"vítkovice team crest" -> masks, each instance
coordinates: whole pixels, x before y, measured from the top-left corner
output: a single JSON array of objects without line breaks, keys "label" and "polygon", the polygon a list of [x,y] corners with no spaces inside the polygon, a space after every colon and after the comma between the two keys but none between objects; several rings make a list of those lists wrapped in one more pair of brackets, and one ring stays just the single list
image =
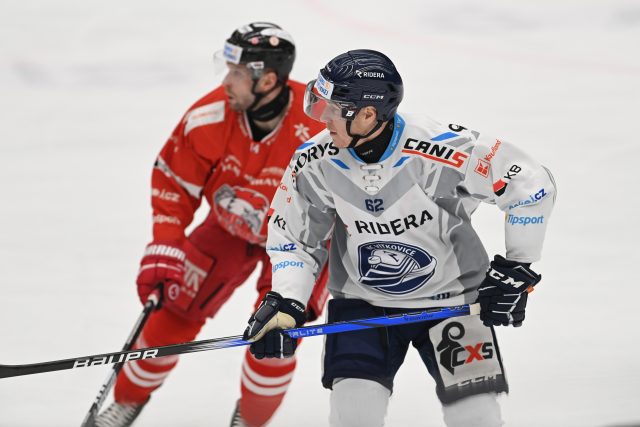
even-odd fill
[{"label": "v\u00edtkovice team crest", "polygon": [[360,282],[365,285],[370,286],[384,293],[396,295],[410,293],[423,286],[434,274],[437,263],[436,259],[423,249],[415,246],[394,242],[377,241],[360,245],[358,249]]}]

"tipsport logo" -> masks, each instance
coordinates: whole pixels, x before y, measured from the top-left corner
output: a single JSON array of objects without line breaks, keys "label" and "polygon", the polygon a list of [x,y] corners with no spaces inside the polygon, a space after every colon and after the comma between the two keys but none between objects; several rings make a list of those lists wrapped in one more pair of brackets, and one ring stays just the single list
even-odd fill
[{"label": "tipsport logo", "polygon": [[460,322],[453,322],[445,326],[442,332],[442,340],[438,345],[436,349],[439,353],[439,363],[449,372],[453,375],[457,367],[470,364],[475,362],[493,358],[494,351],[492,342],[482,342],[466,345],[462,345],[460,342],[463,338],[465,334],[465,328]]},{"label": "tipsport logo", "polygon": [[425,285],[435,273],[437,260],[423,249],[415,246],[394,242],[377,241],[360,245],[358,249],[358,262],[360,277],[360,283],[384,293],[394,295],[401,295],[411,293]]},{"label": "tipsport logo", "polygon": [[531,224],[544,224],[544,216],[542,215],[534,217],[526,216],[517,216],[510,214],[507,217],[506,222],[511,225],[520,225],[525,226]]},{"label": "tipsport logo", "polygon": [[273,265],[272,269],[272,273],[275,273],[277,270],[284,269],[291,267],[302,268],[304,267],[304,263],[300,261],[284,261]]}]

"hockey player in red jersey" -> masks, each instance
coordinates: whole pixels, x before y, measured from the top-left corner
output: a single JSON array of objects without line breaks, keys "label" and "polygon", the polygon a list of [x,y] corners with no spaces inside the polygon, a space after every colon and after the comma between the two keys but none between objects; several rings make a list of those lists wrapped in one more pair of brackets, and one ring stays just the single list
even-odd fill
[{"label": "hockey player in red jersey", "polygon": [[[272,268],[265,250],[267,210],[289,160],[297,147],[322,129],[322,125],[305,116],[302,108],[305,86],[288,79],[295,57],[295,46],[290,34],[273,24],[257,22],[238,28],[226,42],[221,55],[229,68],[222,85],[200,99],[186,113],[162,149],[154,165],[152,177],[153,241],[146,247],[137,280],[138,293],[142,303],[160,283],[163,289],[163,300],[160,308],[151,315],[137,342],[136,347],[158,346],[194,340],[207,318],[213,316],[259,264],[261,269],[257,285],[257,304],[270,289]],[[232,426],[261,426],[267,423],[279,406],[289,385],[295,366],[295,359],[257,359],[247,351],[242,368],[241,395],[232,418]],[[177,364],[177,355],[162,358],[130,362],[122,368],[115,386],[115,402],[99,415],[96,426],[130,426],[154,392]],[[307,319],[317,318],[327,298],[325,271],[318,275],[316,288],[306,313]],[[186,237],[185,231],[204,197],[211,207],[207,219]]]}]

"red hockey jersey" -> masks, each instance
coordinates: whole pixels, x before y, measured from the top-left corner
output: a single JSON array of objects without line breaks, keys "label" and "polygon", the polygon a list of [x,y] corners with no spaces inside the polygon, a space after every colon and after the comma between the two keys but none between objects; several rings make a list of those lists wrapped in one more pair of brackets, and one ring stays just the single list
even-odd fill
[{"label": "red hockey jersey", "polygon": [[277,127],[260,141],[253,140],[246,113],[233,111],[228,104],[228,99],[222,87],[217,88],[195,103],[184,116],[162,149],[155,163],[152,177],[153,235],[155,240],[180,242],[185,238],[185,228],[192,222],[194,214],[204,196],[213,210],[209,216],[215,216],[219,225],[230,233],[252,243],[264,245],[266,240],[266,226],[265,221],[270,202],[295,149],[304,142],[323,129],[323,125],[306,116],[302,107],[305,85],[289,80],[290,102],[285,117]]}]

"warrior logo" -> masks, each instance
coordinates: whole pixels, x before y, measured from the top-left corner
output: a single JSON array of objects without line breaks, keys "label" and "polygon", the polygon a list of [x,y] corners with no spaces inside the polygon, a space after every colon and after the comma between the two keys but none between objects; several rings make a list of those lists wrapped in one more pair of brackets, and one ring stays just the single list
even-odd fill
[{"label": "warrior logo", "polygon": [[434,274],[437,263],[436,259],[424,250],[418,247],[401,243],[378,241],[360,245],[358,249],[359,263],[360,283],[374,288],[383,293],[394,295],[400,295],[412,292],[422,287]]},{"label": "warrior logo", "polygon": [[469,345],[463,346],[458,341],[464,337],[465,333],[464,326],[458,322],[452,322],[444,327],[442,334],[442,340],[438,345],[436,349],[439,353],[439,364],[453,375],[456,367],[471,363],[476,360],[480,361],[493,358],[493,342],[481,342],[474,345]]}]

